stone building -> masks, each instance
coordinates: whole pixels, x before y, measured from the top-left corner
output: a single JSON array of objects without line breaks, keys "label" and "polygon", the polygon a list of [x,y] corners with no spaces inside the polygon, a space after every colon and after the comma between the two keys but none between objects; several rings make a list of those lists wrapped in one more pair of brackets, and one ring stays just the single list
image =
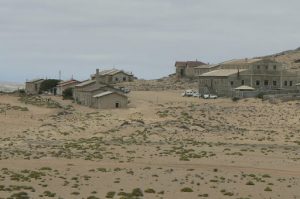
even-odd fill
[{"label": "stone building", "polygon": [[128,100],[127,96],[118,92],[108,91],[106,91],[93,96],[92,104],[91,107],[99,109],[104,109],[121,108],[126,108],[128,104]]},{"label": "stone building", "polygon": [[196,78],[197,76],[195,70],[197,69],[194,69],[201,66],[208,65],[200,61],[195,60],[197,61],[178,61],[175,63],[176,71],[176,77],[179,78]]},{"label": "stone building", "polygon": [[69,88],[73,88],[73,90],[75,86],[80,83],[79,81],[72,79],[71,80],[65,81],[60,82],[57,86],[56,94],[58,95],[62,95],[65,90]]},{"label": "stone building", "polygon": [[114,69],[99,71],[99,69],[97,69],[95,74],[91,76],[94,81],[96,77],[97,77],[100,82],[108,84],[113,84],[123,82],[130,82],[134,80],[134,75],[131,73],[126,72],[122,70]]},{"label": "stone building", "polygon": [[215,70],[199,75],[199,90],[203,92],[209,92],[217,94],[221,96],[230,96],[233,90],[238,87],[244,85],[249,86],[257,90],[263,91],[276,90],[293,90],[297,89],[296,84],[300,82],[300,72],[293,72],[286,70],[284,66],[280,63],[272,60],[266,59],[252,61],[251,63],[231,65],[230,64],[221,66],[219,69]]},{"label": "stone building", "polygon": [[26,94],[35,95],[39,94],[40,90],[41,83],[42,84],[45,80],[43,79],[34,79],[36,80],[26,81],[25,90]]},{"label": "stone building", "polygon": [[218,69],[221,67],[219,64],[215,64],[217,65],[204,65],[196,67],[194,69],[195,76],[198,76],[205,73]]},{"label": "stone building", "polygon": [[[127,97],[121,90],[113,87],[112,85],[104,83],[101,78],[99,71],[97,70],[96,74],[93,79],[89,80],[87,80],[81,83],[76,85],[73,92],[73,97],[76,103],[86,106],[91,107],[96,107],[102,108],[106,105],[109,104],[109,105],[110,106],[105,108],[113,107],[115,108],[126,107],[128,102]],[[108,102],[108,98],[112,100],[110,104]],[[113,97],[117,98],[113,101],[112,99]],[[107,92],[113,92],[108,94]],[[100,95],[104,93],[106,95]]]}]

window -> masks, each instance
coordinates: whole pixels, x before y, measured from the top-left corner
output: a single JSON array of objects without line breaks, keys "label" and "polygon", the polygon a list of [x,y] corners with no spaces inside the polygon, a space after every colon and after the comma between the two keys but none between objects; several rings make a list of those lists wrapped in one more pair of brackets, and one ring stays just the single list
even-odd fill
[{"label": "window", "polygon": [[286,81],[284,81],[284,86],[288,86],[288,82]]},{"label": "window", "polygon": [[260,65],[257,65],[257,69],[260,70]]},{"label": "window", "polygon": [[267,80],[265,80],[264,83],[265,86],[268,86],[269,85],[269,81]]},{"label": "window", "polygon": [[268,70],[268,65],[267,66],[266,64],[265,69]]},{"label": "window", "polygon": [[234,84],[234,82],[232,81],[230,83],[232,87]]},{"label": "window", "polygon": [[273,65],[273,70],[276,70],[277,68],[277,66],[275,65]]},{"label": "window", "polygon": [[115,81],[119,81],[119,80],[116,76]]},{"label": "window", "polygon": [[126,81],[127,80],[126,77],[123,77],[123,81]]},{"label": "window", "polygon": [[273,81],[273,86],[276,86],[277,84],[277,82],[275,81]]},{"label": "window", "polygon": [[256,86],[259,86],[260,85],[260,81],[258,79],[256,82]]},{"label": "window", "polygon": [[241,85],[245,85],[245,80],[242,80],[241,83]]},{"label": "window", "polygon": [[290,81],[290,86],[293,86],[293,81]]}]

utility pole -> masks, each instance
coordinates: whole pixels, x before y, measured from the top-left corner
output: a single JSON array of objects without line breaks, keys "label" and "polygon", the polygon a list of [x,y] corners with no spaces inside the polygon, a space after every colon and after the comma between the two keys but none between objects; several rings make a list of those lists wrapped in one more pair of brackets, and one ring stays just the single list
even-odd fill
[{"label": "utility pole", "polygon": [[59,80],[61,80],[61,70],[59,70]]}]

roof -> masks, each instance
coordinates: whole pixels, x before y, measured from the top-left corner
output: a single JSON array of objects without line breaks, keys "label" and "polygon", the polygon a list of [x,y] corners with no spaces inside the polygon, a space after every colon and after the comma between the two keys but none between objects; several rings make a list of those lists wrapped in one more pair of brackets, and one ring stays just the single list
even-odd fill
[{"label": "roof", "polygon": [[200,61],[176,61],[175,63],[175,67],[180,66],[186,66],[195,67],[203,65],[207,65],[206,64]]},{"label": "roof", "polygon": [[195,67],[195,69],[208,69],[213,68],[219,66],[219,64],[216,64],[212,65],[203,65]]},{"label": "roof", "polygon": [[[114,75],[118,73],[123,73],[129,76],[133,76],[133,74],[128,72],[122,71],[124,70],[114,69],[110,69],[108,70],[104,70],[99,72],[100,77],[101,76],[110,75]],[[96,75],[97,74],[93,74],[92,77],[95,77]]]},{"label": "roof", "polygon": [[242,64],[249,64],[253,63],[264,60],[262,59],[249,59],[245,58],[247,59],[237,59],[226,61],[221,63],[222,65],[227,64],[231,64],[235,65]]},{"label": "roof", "polygon": [[79,83],[79,81],[75,80],[71,79],[73,80],[63,81],[61,82],[56,86],[60,87],[72,84],[77,83]]},{"label": "roof", "polygon": [[297,83],[296,86],[300,86],[300,83]]},{"label": "roof", "polygon": [[96,82],[95,80],[88,80],[84,81],[81,83],[75,86],[78,87],[83,87],[89,85],[93,83],[97,83]]},{"label": "roof", "polygon": [[248,69],[217,69],[219,70],[214,70],[203,74],[198,76],[202,77],[225,77],[236,74],[240,72],[246,71]]},{"label": "roof", "polygon": [[93,84],[95,85],[91,85],[91,86],[86,88],[81,91],[85,92],[91,92],[101,89],[108,87],[110,87],[110,86],[103,84]]},{"label": "roof", "polygon": [[243,85],[234,89],[237,90],[250,90],[248,91],[252,90],[250,91],[255,90],[254,88],[249,86]]},{"label": "roof", "polygon": [[93,96],[93,98],[98,98],[113,94],[117,94],[121,96],[128,97],[125,95],[121,94],[117,92],[109,91],[105,91],[107,92],[103,92]]},{"label": "roof", "polygon": [[34,79],[32,80],[26,81],[26,83],[37,83],[41,81],[44,81],[44,79]]}]

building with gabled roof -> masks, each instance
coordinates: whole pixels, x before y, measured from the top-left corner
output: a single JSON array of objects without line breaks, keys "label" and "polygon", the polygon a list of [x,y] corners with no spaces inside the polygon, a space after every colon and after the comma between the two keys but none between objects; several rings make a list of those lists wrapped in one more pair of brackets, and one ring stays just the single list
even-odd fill
[{"label": "building with gabled roof", "polygon": [[116,108],[126,108],[128,104],[128,97],[125,95],[121,93],[112,91],[107,91],[94,95],[93,98],[92,107],[95,108],[99,109]]},{"label": "building with gabled roof", "polygon": [[25,86],[25,90],[26,94],[35,95],[39,94],[40,90],[41,83],[42,84],[45,80],[43,79],[32,79],[34,80],[26,81]]},{"label": "building with gabled roof", "polygon": [[[104,105],[109,103],[106,100],[104,104],[102,99],[103,99],[100,94],[108,92],[112,92],[116,98],[120,98],[118,94],[122,95],[122,100],[118,100],[121,102],[115,102],[114,105],[115,106],[111,105],[110,106],[106,108],[116,107],[114,108],[127,107],[124,104],[128,103],[127,96],[123,94],[123,92],[119,89],[115,88],[110,84],[104,83],[99,77],[99,70],[97,70],[94,79],[84,81],[81,83],[76,85],[74,89],[73,96],[74,99],[76,103],[91,107],[99,107],[103,108]],[[94,99],[97,98],[101,97],[101,101],[100,99]],[[126,100],[124,100],[124,95],[126,98]],[[111,97],[112,96],[108,97],[110,99]]]},{"label": "building with gabled roof", "polygon": [[134,80],[134,76],[132,73],[126,72],[122,70],[116,69],[112,69],[100,71],[98,68],[96,71],[96,74],[91,75],[92,80],[98,79],[98,81],[108,84],[113,84],[123,82],[130,82]]},{"label": "building with gabled roof", "polygon": [[58,95],[62,95],[65,90],[70,88],[74,89],[75,86],[80,83],[78,80],[70,79],[72,80],[62,81],[57,85],[57,87],[56,94]]},{"label": "building with gabled roof", "polygon": [[196,77],[196,73],[195,68],[200,67],[198,66],[208,65],[200,61],[195,60],[197,61],[176,61],[175,64],[176,70],[176,74],[177,78],[194,78]]},{"label": "building with gabled roof", "polygon": [[297,90],[296,84],[300,82],[300,72],[293,72],[286,70],[283,64],[270,59],[254,59],[252,60],[238,60],[238,61],[222,63],[218,69],[202,74],[198,76],[199,80],[199,89],[202,93],[207,92],[213,93],[222,96],[231,96],[232,92],[238,87],[243,86],[248,86],[260,91],[281,90]]}]

